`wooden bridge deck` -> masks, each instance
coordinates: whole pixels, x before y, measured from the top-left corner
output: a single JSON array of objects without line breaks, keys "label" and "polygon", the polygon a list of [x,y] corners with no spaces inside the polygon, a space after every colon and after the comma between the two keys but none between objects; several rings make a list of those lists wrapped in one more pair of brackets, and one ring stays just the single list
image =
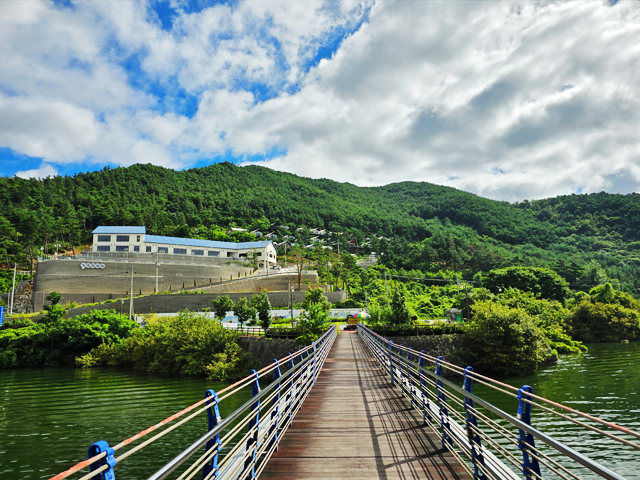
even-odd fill
[{"label": "wooden bridge deck", "polygon": [[399,388],[392,386],[390,379],[372,356],[356,332],[341,332],[334,344],[315,385],[280,443],[279,449],[268,462],[260,478],[297,479],[317,478],[404,479],[467,479],[471,478],[453,456],[442,448],[440,439],[428,426],[424,426],[420,415],[402,395]]}]

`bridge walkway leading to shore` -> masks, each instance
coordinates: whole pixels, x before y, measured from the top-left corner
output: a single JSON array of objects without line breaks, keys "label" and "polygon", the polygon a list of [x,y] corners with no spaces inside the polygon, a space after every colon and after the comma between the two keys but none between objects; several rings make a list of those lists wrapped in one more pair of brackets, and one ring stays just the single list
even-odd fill
[{"label": "bridge walkway leading to shore", "polygon": [[390,379],[356,332],[343,331],[337,338],[327,358],[315,385],[280,442],[278,450],[272,457],[261,474],[261,478],[295,479],[318,478],[408,479],[464,479],[471,478],[453,455],[443,448],[440,437],[424,424],[421,415],[392,383]]},{"label": "bridge walkway leading to shore", "polygon": [[[73,475],[84,475],[76,480],[116,480],[122,464],[147,447],[189,421],[201,422],[206,414],[207,430],[187,446],[177,449],[171,440],[163,440],[165,448],[176,449],[174,457],[149,476],[147,480],[254,480],[258,478],[299,479],[325,478],[410,479],[548,480],[586,480],[594,478],[626,480],[624,476],[581,453],[585,446],[615,442],[615,456],[638,455],[640,433],[533,393],[529,385],[518,388],[448,362],[394,342],[359,324],[357,333],[337,332],[335,324],[316,341],[218,391],[206,390],[204,398],[112,447],[103,439],[90,446],[87,458],[49,480],[62,480]],[[591,437],[561,438],[532,424],[532,408],[557,421],[577,425]],[[477,382],[505,396],[518,411],[515,416],[473,393],[472,384]],[[232,395],[243,395],[242,405],[222,418],[218,407]],[[462,387],[455,377],[462,376]]]}]

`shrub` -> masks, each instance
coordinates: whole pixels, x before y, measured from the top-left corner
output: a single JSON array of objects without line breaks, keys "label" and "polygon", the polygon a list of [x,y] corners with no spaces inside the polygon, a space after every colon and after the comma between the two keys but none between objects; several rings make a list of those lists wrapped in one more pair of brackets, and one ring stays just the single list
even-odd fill
[{"label": "shrub", "polygon": [[551,353],[545,343],[544,333],[538,326],[534,319],[523,308],[511,308],[507,306],[485,302],[478,302],[474,307],[474,321],[467,326],[468,351],[469,361],[478,371],[490,373],[507,374],[524,374],[533,372],[539,364],[549,357]]},{"label": "shrub", "polygon": [[585,342],[614,342],[624,340],[635,340],[640,339],[640,315],[637,311],[615,304],[593,303],[584,301],[578,305],[567,318],[567,325],[569,333],[573,338]]},{"label": "shrub", "polygon": [[118,315],[113,311],[103,310],[93,312],[69,319],[60,319],[54,322],[29,325],[22,328],[0,331],[0,368],[73,365],[75,358],[86,353],[102,344],[118,343],[124,338],[128,337],[137,327],[136,323]]},{"label": "shrub", "polygon": [[188,375],[208,375],[211,379],[220,380],[244,376],[251,365],[253,359],[247,354],[242,352],[237,344],[238,332],[225,329],[221,325],[202,314],[185,311],[174,317],[161,317],[143,329],[136,330],[132,335],[121,342],[110,345],[102,345],[77,359],[77,364],[86,367],[106,365],[111,366],[124,366],[148,372],[169,373]]}]

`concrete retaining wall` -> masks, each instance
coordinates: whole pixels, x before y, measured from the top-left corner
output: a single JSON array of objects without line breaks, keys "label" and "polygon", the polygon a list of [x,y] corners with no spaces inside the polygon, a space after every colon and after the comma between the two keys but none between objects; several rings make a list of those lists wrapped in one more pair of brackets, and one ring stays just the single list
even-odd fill
[{"label": "concrete retaining wall", "polygon": [[[134,268],[134,281],[133,292],[139,294],[151,294],[155,292],[156,269],[155,261],[119,261],[91,262],[70,259],[63,260],[40,262],[37,267],[34,300],[34,311],[41,311],[46,296],[53,291],[61,293],[66,301],[74,301],[87,303],[125,296],[130,289],[131,275],[131,268]],[[217,282],[223,282],[251,275],[252,268],[222,263],[214,264],[191,264],[186,261],[182,263],[160,263],[158,271],[158,288],[160,292],[192,287],[205,287]],[[81,268],[83,263],[105,264],[105,268]]]},{"label": "concrete retaining wall", "polygon": [[[297,275],[293,274],[272,274],[268,276],[258,276],[243,278],[230,282],[215,285],[199,287],[196,289],[211,293],[234,293],[287,291],[291,287],[298,291],[297,280]],[[300,291],[306,291],[310,287],[317,286],[324,287],[317,284],[318,280],[318,276],[315,272],[302,275],[302,281],[307,283],[300,286]]]},{"label": "concrete retaining wall", "polygon": [[270,339],[266,339],[261,337],[242,337],[238,342],[242,349],[252,355],[258,362],[258,370],[272,364],[275,359],[279,359],[284,357],[291,353],[295,353],[298,347],[295,345],[294,340]]},{"label": "concrete retaining wall", "polygon": [[[226,294],[220,293],[206,294],[183,294],[161,295],[152,295],[145,297],[134,298],[134,314],[163,313],[174,313],[186,309],[193,311],[200,311],[211,307],[212,300],[222,295],[227,295],[235,302],[242,297],[250,299],[253,293],[232,293]],[[129,310],[129,299],[119,299],[112,303],[74,308],[68,311],[68,317],[74,317],[95,310],[113,309],[127,314]],[[285,292],[267,292],[269,297],[272,307],[286,307],[289,303],[289,294]],[[334,303],[346,300],[346,292],[327,292],[325,294],[330,302]],[[293,304],[303,302],[305,292],[292,292]]]}]

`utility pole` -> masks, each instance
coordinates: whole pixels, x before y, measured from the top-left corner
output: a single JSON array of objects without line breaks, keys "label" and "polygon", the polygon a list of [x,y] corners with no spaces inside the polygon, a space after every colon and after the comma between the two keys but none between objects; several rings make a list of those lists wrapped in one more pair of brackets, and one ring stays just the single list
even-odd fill
[{"label": "utility pole", "polygon": [[291,318],[292,324],[292,328],[293,326],[293,307],[292,296],[291,281],[291,277],[289,274],[288,278],[289,280],[289,301]]},{"label": "utility pole", "polygon": [[12,288],[11,299],[10,310],[9,315],[12,315],[13,311],[14,298],[15,290],[15,285],[16,273],[17,265],[18,264],[14,263],[14,267],[13,284]]},{"label": "utility pole", "polygon": [[465,286],[466,304],[467,316],[467,320],[471,319],[470,318],[469,311],[469,305],[468,290],[467,286]]},{"label": "utility pole", "polygon": [[134,268],[132,265],[131,271],[131,275],[130,294],[129,318],[131,321],[133,314],[133,282]]},{"label": "utility pole", "polygon": [[158,293],[159,293],[158,277],[159,273],[159,254],[160,253],[156,252],[156,268],[155,287],[155,292]]}]

